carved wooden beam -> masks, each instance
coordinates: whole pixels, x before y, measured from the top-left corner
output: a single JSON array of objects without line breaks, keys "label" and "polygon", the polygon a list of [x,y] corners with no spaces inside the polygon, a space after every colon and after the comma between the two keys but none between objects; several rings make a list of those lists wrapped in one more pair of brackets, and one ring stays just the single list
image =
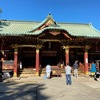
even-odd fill
[{"label": "carved wooden beam", "polygon": [[20,45],[14,44],[16,45],[11,45],[12,48],[16,48],[23,47],[28,47],[41,49],[43,46],[41,45],[36,44],[38,45]]},{"label": "carved wooden beam", "polygon": [[81,45],[77,46],[72,46],[68,45],[70,46],[63,46],[62,45],[63,49],[70,48],[85,48],[89,49],[91,47],[87,45],[85,46],[79,46]]},{"label": "carved wooden beam", "polygon": [[38,39],[44,42],[65,42],[66,40],[53,39]]},{"label": "carved wooden beam", "polygon": [[20,45],[14,44],[16,45],[11,45],[12,48],[16,48],[23,47],[30,47],[35,48],[37,46],[35,45]]}]

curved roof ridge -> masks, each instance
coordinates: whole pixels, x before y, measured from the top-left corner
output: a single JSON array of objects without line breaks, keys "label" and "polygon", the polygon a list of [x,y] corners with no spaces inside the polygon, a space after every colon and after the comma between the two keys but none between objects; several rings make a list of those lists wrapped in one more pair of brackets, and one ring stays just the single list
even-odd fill
[{"label": "curved roof ridge", "polygon": [[[56,30],[54,29],[59,30],[63,30],[67,32],[68,32],[69,36],[70,35],[72,34],[67,30],[61,27],[55,27],[49,26],[51,27],[46,27],[40,30],[35,32],[37,34],[39,34],[46,30],[50,29],[54,30],[52,29]],[[29,33],[31,33],[30,31]],[[32,33],[33,33],[33,32],[32,31]]]},{"label": "curved roof ridge", "polygon": [[37,21],[31,21],[19,20],[0,20],[0,21],[5,22],[18,23],[24,24],[25,23],[31,24],[34,23],[38,23],[39,24],[41,22]]},{"label": "curved roof ridge", "polygon": [[93,26],[91,22],[89,25],[92,29],[93,29],[98,32],[100,32],[100,31]]},{"label": "curved roof ridge", "polygon": [[68,22],[57,22],[60,24],[72,24],[83,25],[89,25],[91,23],[80,23]]},{"label": "curved roof ridge", "polygon": [[51,13],[50,12],[47,16],[47,18],[52,18],[53,20],[53,17]]}]

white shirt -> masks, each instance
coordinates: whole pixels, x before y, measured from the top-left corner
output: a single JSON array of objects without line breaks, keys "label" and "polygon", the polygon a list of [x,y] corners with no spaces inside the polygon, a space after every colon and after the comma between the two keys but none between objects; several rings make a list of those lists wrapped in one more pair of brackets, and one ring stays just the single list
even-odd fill
[{"label": "white shirt", "polygon": [[65,68],[66,75],[67,74],[71,74],[71,68],[68,64]]},{"label": "white shirt", "polygon": [[51,72],[51,67],[52,66],[48,65],[46,67],[46,72]]}]

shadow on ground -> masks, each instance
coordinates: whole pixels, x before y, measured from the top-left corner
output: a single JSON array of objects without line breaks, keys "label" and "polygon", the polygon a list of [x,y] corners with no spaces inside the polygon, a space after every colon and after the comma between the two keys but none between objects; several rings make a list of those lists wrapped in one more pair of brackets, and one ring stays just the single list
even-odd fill
[{"label": "shadow on ground", "polygon": [[39,100],[38,95],[42,98],[40,99],[42,100],[43,97],[43,100],[47,100],[48,97],[42,94],[41,95],[41,90],[45,89],[44,86],[44,84],[37,84],[33,82],[32,84],[32,82],[30,83],[26,82],[28,83],[20,82],[21,83],[15,82],[0,82],[0,100]]}]

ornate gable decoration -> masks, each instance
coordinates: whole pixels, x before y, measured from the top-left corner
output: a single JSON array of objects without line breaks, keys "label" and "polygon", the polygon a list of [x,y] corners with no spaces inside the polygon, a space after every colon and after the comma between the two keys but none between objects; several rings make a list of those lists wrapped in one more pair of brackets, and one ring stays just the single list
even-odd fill
[{"label": "ornate gable decoration", "polygon": [[48,32],[53,35],[57,35],[61,33],[58,31],[50,31],[52,32]]},{"label": "ornate gable decoration", "polygon": [[34,32],[42,30],[45,28],[50,27],[58,27],[59,26],[53,19],[51,14],[49,14],[43,22],[42,22],[36,27],[32,30],[29,32]]},{"label": "ornate gable decoration", "polygon": [[51,20],[49,20],[39,27],[38,30],[40,30],[53,24],[53,20],[49,19]]},{"label": "ornate gable decoration", "polygon": [[[55,36],[61,34],[62,34],[66,37],[70,39],[72,38],[66,33],[68,33],[67,30],[66,30],[59,25],[53,18],[51,14],[49,14],[44,21],[43,21],[36,27],[32,30],[29,32],[32,32],[36,33],[34,32],[38,33],[38,34],[43,32],[47,30],[48,32],[49,33]],[[45,34],[40,34],[39,37],[43,36]],[[61,31],[65,31],[66,32],[61,32]]]}]

